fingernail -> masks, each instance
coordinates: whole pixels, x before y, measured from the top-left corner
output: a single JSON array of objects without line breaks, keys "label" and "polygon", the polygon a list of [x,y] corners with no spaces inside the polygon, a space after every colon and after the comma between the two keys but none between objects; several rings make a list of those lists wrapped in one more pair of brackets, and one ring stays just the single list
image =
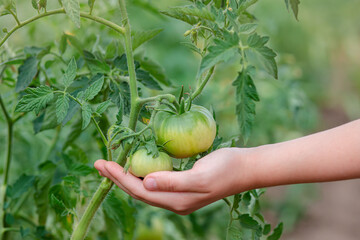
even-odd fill
[{"label": "fingernail", "polygon": [[145,188],[149,190],[156,190],[157,188],[157,184],[155,179],[153,178],[148,178],[144,183]]},{"label": "fingernail", "polygon": [[103,176],[101,171],[98,171],[100,176]]}]

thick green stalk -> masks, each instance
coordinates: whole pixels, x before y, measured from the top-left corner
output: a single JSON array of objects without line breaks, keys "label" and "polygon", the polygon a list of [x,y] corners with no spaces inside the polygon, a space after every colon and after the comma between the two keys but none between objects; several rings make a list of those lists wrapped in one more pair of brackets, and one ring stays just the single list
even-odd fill
[{"label": "thick green stalk", "polygon": [[94,216],[97,210],[100,206],[102,202],[113,185],[113,182],[107,178],[104,178],[101,183],[100,185],[94,194],[79,223],[76,228],[71,237],[71,240],[81,240],[85,238],[87,231],[92,219]]},{"label": "thick green stalk", "polygon": [[[133,55],[132,51],[131,34],[131,30],[126,9],[125,0],[119,0],[119,2],[122,18],[122,22],[124,26],[125,42],[125,50],[127,58],[127,62],[129,71],[131,102],[130,118],[129,123],[129,128],[135,131],[138,115],[140,111],[142,104],[139,102],[138,97],[135,68]],[[98,209],[113,185],[111,181],[107,179],[104,179],[97,190],[93,196],[80,221],[72,235],[71,240],[81,240],[85,238],[88,228],[97,210]],[[122,165],[125,161],[126,157],[132,146],[132,144],[126,144],[123,150],[118,158]]]},{"label": "thick green stalk", "polygon": [[7,111],[0,95],[0,106],[5,116],[5,117],[7,124],[8,131],[7,140],[7,151],[4,169],[3,182],[0,189],[0,219],[1,223],[0,230],[0,238],[1,240],[4,238],[6,231],[4,230],[6,226],[5,221],[5,215],[4,206],[6,202],[6,193],[8,180],[9,176],[9,172],[11,160],[12,153],[13,135],[13,121]]},{"label": "thick green stalk", "polygon": [[[7,39],[16,31],[26,25],[37,20],[51,15],[60,14],[64,14],[66,13],[64,9],[56,9],[58,10],[54,10],[42,13],[35,16],[29,19],[24,21],[17,25],[6,34],[4,38],[0,41],[0,47],[4,44]],[[97,17],[84,12],[80,12],[80,17],[89,19],[107,26],[113,29],[123,35],[125,31],[124,28],[114,23],[100,17]]]}]

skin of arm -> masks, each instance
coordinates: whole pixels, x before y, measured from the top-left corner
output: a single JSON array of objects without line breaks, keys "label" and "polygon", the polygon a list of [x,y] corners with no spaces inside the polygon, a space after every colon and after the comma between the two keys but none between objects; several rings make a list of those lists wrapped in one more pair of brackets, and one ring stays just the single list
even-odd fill
[{"label": "skin of arm", "polygon": [[101,175],[110,179],[118,186],[134,198],[155,206],[170,210],[178,214],[185,215],[222,198],[252,189],[274,186],[291,184],[333,181],[360,178],[360,119],[338,127],[294,140],[251,148],[226,148],[217,150],[197,161],[192,169],[180,172],[156,172],[148,175],[142,180],[128,173],[124,173],[123,168],[116,163],[103,160],[96,161],[95,166]]}]

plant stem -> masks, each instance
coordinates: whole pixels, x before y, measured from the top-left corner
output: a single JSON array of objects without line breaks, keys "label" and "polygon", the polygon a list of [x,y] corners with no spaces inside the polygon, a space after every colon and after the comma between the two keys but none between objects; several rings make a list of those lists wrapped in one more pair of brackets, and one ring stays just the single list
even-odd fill
[{"label": "plant stem", "polygon": [[14,18],[17,24],[20,25],[20,22],[16,14],[10,9],[8,10]]},{"label": "plant stem", "polygon": [[[120,8],[122,23],[124,27],[125,31],[125,50],[127,61],[129,76],[130,80],[131,102],[132,109],[136,102],[138,97],[137,87],[136,80],[135,66],[134,62],[132,44],[131,33],[131,29],[126,8],[125,0],[118,0]],[[131,126],[128,127],[132,128]]]},{"label": "plant stem", "polygon": [[81,240],[85,238],[87,231],[92,219],[100,205],[113,185],[113,182],[107,178],[104,178],[101,183],[100,185],[94,194],[79,223],[76,228],[71,237],[71,240]]},{"label": "plant stem", "polygon": [[6,193],[8,180],[9,176],[9,172],[11,160],[12,151],[13,137],[13,121],[7,111],[0,95],[0,106],[5,116],[7,124],[8,131],[7,140],[7,152],[4,169],[3,183],[0,189],[0,222],[1,220],[0,239],[2,240],[4,236],[6,231],[4,231],[5,227],[6,227],[5,222],[5,213],[4,206],[6,202]]},{"label": "plant stem", "polygon": [[[131,35],[131,31],[127,13],[126,9],[125,0],[119,0],[119,3],[122,17],[122,21],[125,28],[120,28],[126,30],[123,32],[125,35],[125,50],[127,58],[127,62],[129,71],[130,84],[131,104],[130,117],[129,124],[129,128],[135,131],[138,115],[142,106],[142,105],[138,100],[138,94],[137,90],[136,77],[133,54],[132,52]],[[80,221],[78,225],[74,231],[72,235],[71,240],[81,240],[85,238],[88,228],[93,217],[113,185],[111,181],[107,179],[104,179],[97,190],[93,196]],[[128,153],[132,147],[132,144],[125,144],[124,148],[121,152],[118,158],[122,166],[125,161]]]},{"label": "plant stem", "polygon": [[[7,39],[17,30],[30,23],[47,16],[58,14],[64,14],[66,13],[64,9],[62,8],[42,13],[37,15],[22,22],[19,22],[19,24],[9,31],[1,41],[0,43],[0,47],[4,44]],[[113,29],[123,35],[125,31],[124,28],[114,23],[100,17],[94,16],[84,12],[80,12],[80,17],[92,20],[93,21],[100,23],[109,27]]]},{"label": "plant stem", "polygon": [[200,85],[196,90],[191,96],[191,99],[194,100],[202,91],[213,74],[215,67],[214,65],[208,72],[205,78],[201,83]]}]

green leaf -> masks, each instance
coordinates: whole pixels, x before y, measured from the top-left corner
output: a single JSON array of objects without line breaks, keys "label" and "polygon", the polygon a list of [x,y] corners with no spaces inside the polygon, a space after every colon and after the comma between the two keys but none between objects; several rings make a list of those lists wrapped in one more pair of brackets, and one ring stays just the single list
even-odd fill
[{"label": "green leaf", "polygon": [[136,209],[128,204],[130,203],[123,198],[118,191],[113,191],[108,194],[102,206],[105,213],[118,225],[119,225],[123,232],[124,239],[128,240],[129,239],[133,239],[134,230],[136,226],[136,217],[135,219]]},{"label": "green leaf", "polygon": [[191,15],[184,14],[179,8],[171,8],[169,9],[164,11],[160,11],[161,13],[165,15],[182,21],[187,23],[191,25],[198,23],[198,19],[195,17]]},{"label": "green leaf", "polygon": [[233,81],[233,86],[236,86],[236,110],[237,118],[240,129],[241,134],[243,139],[246,145],[248,140],[251,133],[254,120],[256,112],[255,111],[255,102],[259,102],[259,97],[254,83],[251,77],[248,72],[250,68],[248,68],[239,73],[238,76],[234,82]]},{"label": "green leaf", "polygon": [[300,0],[285,0],[286,6],[289,10],[289,3],[290,1],[290,5],[296,19],[298,20],[298,10],[300,2]]},{"label": "green leaf", "polygon": [[166,77],[164,68],[158,63],[153,60],[150,59],[146,57],[145,58],[137,59],[140,63],[141,68],[145,70],[151,74],[155,79],[166,86],[170,86],[171,84],[168,78]]},{"label": "green leaf", "polygon": [[136,76],[137,80],[145,86],[151,89],[158,90],[162,90],[161,86],[157,83],[155,79],[149,74],[149,72],[139,69],[137,69],[136,72]]},{"label": "green leaf", "polygon": [[93,99],[101,90],[104,83],[104,76],[101,76],[100,79],[99,79],[92,84],[85,90],[84,95],[83,97],[85,101],[88,101]]},{"label": "green leaf", "polygon": [[50,199],[50,204],[55,211],[57,215],[61,215],[61,216],[65,214],[66,211],[67,213],[67,209],[64,203],[64,202],[59,199],[53,194],[51,194]]},{"label": "green leaf", "polygon": [[34,110],[37,114],[39,113],[41,109],[45,108],[47,104],[48,103],[52,100],[54,96],[53,92],[51,88],[47,86],[41,86],[37,88],[29,88],[25,90],[26,94],[21,100],[20,100],[15,109],[16,112],[29,112]]},{"label": "green leaf", "polygon": [[64,33],[61,37],[59,45],[59,50],[60,54],[64,54],[66,50],[68,44],[67,43],[67,35],[65,34]]},{"label": "green leaf", "polygon": [[52,104],[50,104],[40,116],[34,120],[34,129],[35,133],[39,133],[38,132],[50,129],[52,129],[59,125],[57,120],[56,111],[56,104],[54,103]]},{"label": "green leaf", "polygon": [[96,109],[96,113],[100,114],[100,115],[104,113],[111,104],[111,100],[110,99],[106,101],[99,104]]},{"label": "green leaf", "polygon": [[92,114],[92,110],[89,104],[85,103],[86,104],[83,104],[81,108],[82,110],[82,130],[86,128],[89,124],[91,119]]},{"label": "green leaf", "polygon": [[47,0],[39,0],[38,4],[40,9],[43,9],[41,8],[46,9],[47,5]]},{"label": "green leaf", "polygon": [[253,230],[257,230],[261,227],[257,221],[252,218],[249,214],[243,214],[239,216],[239,220],[242,227]]},{"label": "green leaf", "polygon": [[262,37],[255,33],[255,34],[250,35],[247,41],[250,48],[246,50],[246,52],[251,54],[252,50],[258,58],[260,63],[261,63],[265,71],[275,78],[277,79],[278,77],[278,70],[275,58],[277,55],[273,50],[266,46],[264,45],[268,42],[269,38],[267,37]]},{"label": "green leaf", "polygon": [[242,238],[242,233],[240,228],[232,225],[227,228],[226,240],[241,240]]},{"label": "green leaf", "polygon": [[31,3],[32,1],[32,5],[35,10],[39,10],[39,6],[37,2],[37,0],[32,0]]},{"label": "green leaf", "polygon": [[62,0],[62,3],[66,13],[75,24],[79,29],[80,27],[80,5],[78,0]]},{"label": "green leaf", "polygon": [[40,172],[36,179],[35,186],[35,192],[34,197],[36,205],[36,210],[38,217],[39,225],[45,225],[48,214],[48,207],[49,203],[48,198],[48,194],[54,175],[56,169],[56,165],[52,162],[50,161],[46,161],[39,165],[39,170]]},{"label": "green leaf", "polygon": [[271,225],[270,224],[266,224],[264,225],[263,234],[265,235],[269,234],[271,230]]},{"label": "green leaf", "polygon": [[222,61],[227,61],[233,57],[234,57],[238,50],[239,39],[237,35],[235,33],[231,34],[232,33],[225,32],[224,36],[225,40],[218,39],[214,39],[214,43],[215,45],[209,47],[208,49],[208,53],[202,60],[200,66],[199,74],[203,73],[208,69],[212,67],[218,63]]},{"label": "green leaf", "polygon": [[90,52],[84,50],[83,52],[84,54],[84,58],[90,70],[94,75],[98,73],[105,74],[110,72],[110,67],[106,63],[95,58],[95,56]]},{"label": "green leaf", "polygon": [[150,40],[156,36],[161,32],[164,31],[161,29],[152,29],[154,30],[142,31],[133,31],[132,34],[132,47],[134,51],[136,49],[140,46],[146,42]]},{"label": "green leaf", "polygon": [[0,16],[2,16],[6,15],[11,14],[11,11],[16,14],[16,8],[15,1],[13,0],[2,0],[2,2],[0,4]]},{"label": "green leaf", "polygon": [[33,188],[34,180],[35,182],[35,177],[33,176],[29,176],[25,174],[22,174],[16,181],[14,184],[8,187],[7,192],[8,196],[12,198],[12,199],[16,199],[18,198],[30,189]]},{"label": "green leaf", "polygon": [[187,6],[183,7],[174,7],[162,12],[163,14],[180,20],[190,24],[193,25],[199,21],[200,20],[204,20],[215,21],[215,15],[211,12],[205,8],[198,8],[191,6]]},{"label": "green leaf", "polygon": [[63,77],[63,81],[65,88],[67,88],[73,83],[75,78],[76,78],[77,65],[76,64],[75,58],[73,57],[68,65]]},{"label": "green leaf", "polygon": [[280,223],[273,231],[273,233],[266,239],[269,240],[276,240],[280,239],[281,235],[282,235],[283,227],[283,223]]},{"label": "green leaf", "polygon": [[70,99],[69,98],[66,94],[62,94],[57,98],[56,105],[56,112],[57,120],[58,124],[62,123],[68,112],[69,107],[69,103]]},{"label": "green leaf", "polygon": [[248,24],[244,24],[240,25],[240,27],[238,29],[239,32],[245,34],[250,34],[256,30],[257,26],[257,24],[253,23],[246,23]]},{"label": "green leaf", "polygon": [[72,124],[70,132],[67,138],[63,147],[63,151],[64,150],[71,144],[81,135],[82,131],[82,119],[79,118],[77,121]]},{"label": "green leaf", "polygon": [[17,93],[27,88],[35,77],[38,71],[38,61],[36,57],[34,56],[30,56],[32,57],[27,58],[24,62],[20,67],[19,69],[19,73],[15,89]]}]

